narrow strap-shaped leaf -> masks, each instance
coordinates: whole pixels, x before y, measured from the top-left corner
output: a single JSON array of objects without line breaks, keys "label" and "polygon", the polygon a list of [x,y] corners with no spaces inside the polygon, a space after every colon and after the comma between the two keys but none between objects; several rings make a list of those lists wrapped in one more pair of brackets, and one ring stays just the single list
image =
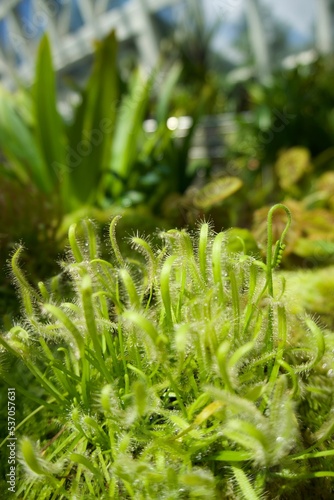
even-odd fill
[{"label": "narrow strap-shaped leaf", "polygon": [[115,120],[117,109],[118,88],[117,57],[117,45],[115,33],[113,32],[97,45],[93,70],[91,76],[83,93],[81,104],[78,106],[73,124],[68,128],[68,139],[69,145],[67,158],[68,174],[71,190],[77,200],[73,202],[77,206],[84,203],[92,203],[96,200],[102,176],[102,172],[106,170],[110,162],[111,148],[113,137]]},{"label": "narrow strap-shaped leaf", "polygon": [[41,151],[34,136],[33,131],[26,122],[23,117],[19,115],[12,95],[0,87],[0,147],[11,163],[11,167],[20,181],[24,182],[33,181],[39,189],[45,192],[49,192],[52,187],[45,162]]},{"label": "narrow strap-shaped leaf", "polygon": [[[50,44],[47,36],[44,35],[40,43],[37,60],[34,91],[34,97],[36,120],[36,132],[39,145],[41,151],[47,168],[46,174],[48,185],[55,187],[59,180],[59,173],[63,174],[66,167],[65,162],[65,138],[63,133],[62,122],[57,110],[56,99],[56,87],[55,74],[53,66]],[[65,182],[64,178],[61,182]]]},{"label": "narrow strap-shaped leaf", "polygon": [[[130,173],[137,155],[138,138],[143,131],[142,124],[146,108],[147,108],[150,91],[152,84],[152,78],[147,81],[143,80],[138,72],[134,78],[129,95],[124,98],[122,103],[117,121],[113,144],[110,165],[110,170],[120,177],[127,179]],[[115,179],[111,187],[111,191],[114,197],[118,197],[122,189],[122,184]]]}]

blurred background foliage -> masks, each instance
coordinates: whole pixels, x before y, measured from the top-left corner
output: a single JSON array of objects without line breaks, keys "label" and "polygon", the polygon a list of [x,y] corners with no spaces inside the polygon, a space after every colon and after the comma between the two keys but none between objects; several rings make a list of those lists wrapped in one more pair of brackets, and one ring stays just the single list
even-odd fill
[{"label": "blurred background foliage", "polygon": [[[225,48],[218,50],[217,40],[237,10],[220,1],[211,17],[201,2],[190,2],[178,12],[181,29],[176,29],[168,15],[154,15],[154,25],[161,38],[157,61],[146,71],[133,55],[131,41],[119,43],[116,30],[95,43],[93,53],[85,59],[85,70],[58,71],[55,45],[42,28],[36,29],[34,75],[29,85],[16,82],[16,89],[0,84],[0,207],[1,211],[0,240],[0,263],[3,270],[17,242],[22,241],[26,248],[24,266],[32,282],[55,276],[66,242],[67,229],[72,222],[88,217],[96,221],[103,242],[103,227],[115,213],[123,215],[120,228],[125,237],[135,231],[151,234],[158,228],[196,226],[198,220],[209,219],[217,230],[231,227],[229,244],[233,250],[259,254],[265,246],[265,219],[269,205],[283,201],[292,210],[294,223],[288,239],[287,256],[283,264],[288,269],[308,269],[308,273],[317,267],[332,266],[334,252],[334,92],[333,88],[334,58],[324,50],[309,54],[314,41],[300,37],[295,50],[305,50],[306,57],[293,59],[291,27],[273,16],[268,6],[262,10],[263,30],[271,57],[268,72],[261,72],[256,53],[256,44],[249,35],[250,18],[245,13],[234,22],[233,42],[240,64],[232,63]],[[0,311],[3,323],[10,323],[19,312],[13,289],[6,271],[0,287]],[[283,57],[290,57],[288,65],[278,65]],[[282,223],[277,215],[278,234]]]}]

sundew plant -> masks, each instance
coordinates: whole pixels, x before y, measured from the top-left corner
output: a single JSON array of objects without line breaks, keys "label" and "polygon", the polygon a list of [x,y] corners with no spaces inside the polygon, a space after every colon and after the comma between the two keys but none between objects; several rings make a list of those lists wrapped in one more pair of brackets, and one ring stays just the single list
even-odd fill
[{"label": "sundew plant", "polygon": [[[276,205],[268,212],[268,242],[266,263],[246,253],[241,239],[239,253],[229,251],[229,232],[214,233],[205,221],[193,235],[185,230],[171,230],[161,234],[161,244],[157,249],[149,240],[136,235],[130,238],[132,249],[129,257],[120,252],[116,237],[118,216],[112,220],[109,231],[112,255],[109,261],[101,259],[93,223],[89,220],[70,228],[68,260],[61,265],[72,285],[72,299],[43,282],[34,290],[19,267],[20,248],[13,254],[11,266],[24,305],[24,319],[0,338],[2,349],[1,375],[9,387],[16,387],[18,398],[31,398],[30,410],[15,430],[19,438],[17,497],[23,500],[80,499],[247,499],[332,498],[334,470],[334,386],[333,335],[306,314],[295,316],[290,312],[289,286],[275,270],[282,259],[285,238],[292,216],[284,205]],[[286,212],[286,227],[277,243],[272,242],[272,220],[278,209]],[[15,357],[22,373],[29,373],[35,390],[26,390],[8,367]],[[33,425],[38,416],[40,424]]]}]

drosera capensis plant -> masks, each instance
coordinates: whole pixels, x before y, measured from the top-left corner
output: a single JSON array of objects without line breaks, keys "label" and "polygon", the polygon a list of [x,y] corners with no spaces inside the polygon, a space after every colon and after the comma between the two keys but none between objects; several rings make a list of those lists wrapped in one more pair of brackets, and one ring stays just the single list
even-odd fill
[{"label": "drosera capensis plant", "polygon": [[[81,237],[75,224],[69,230],[69,256],[63,267],[72,282],[74,299],[63,301],[51,291],[46,283],[39,283],[38,291],[32,288],[19,266],[19,247],[12,258],[12,268],[25,310],[25,319],[1,337],[2,357],[17,358],[33,376],[39,389],[31,393],[20,386],[3,363],[0,374],[8,385],[17,389],[17,397],[30,398],[32,410],[16,428],[20,461],[17,494],[20,499],[180,499],[203,498],[218,499],[329,498],[333,495],[334,459],[334,385],[333,334],[323,329],[307,314],[291,315],[285,291],[289,284],[277,278],[275,270],[282,258],[285,236],[291,220],[289,208],[279,204],[271,208],[268,215],[268,249],[265,263],[243,251],[236,253],[228,250],[229,231],[214,234],[207,222],[201,223],[196,234],[174,229],[161,233],[162,244],[157,249],[146,239],[136,235],[131,238],[133,253],[130,259],[121,253],[116,236],[118,216],[110,224],[111,259],[107,261],[101,258],[93,223],[89,220],[82,223],[86,237]],[[274,246],[272,239],[272,218],[277,210],[285,210],[287,226]],[[37,417],[45,413],[45,423],[27,435],[24,428]]]}]

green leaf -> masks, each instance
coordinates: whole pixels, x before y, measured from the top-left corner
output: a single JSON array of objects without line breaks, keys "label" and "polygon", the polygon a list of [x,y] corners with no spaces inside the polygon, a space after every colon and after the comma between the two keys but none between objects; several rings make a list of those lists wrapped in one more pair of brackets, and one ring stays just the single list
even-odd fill
[{"label": "green leaf", "polygon": [[230,419],[226,424],[222,430],[222,432],[227,438],[245,448],[252,454],[252,460],[263,465],[267,464],[269,443],[267,438],[268,432],[265,428],[263,432],[255,425],[244,420],[234,419]]},{"label": "green leaf", "polygon": [[82,100],[76,111],[74,120],[68,130],[68,139],[69,145],[67,159],[68,174],[71,191],[75,196],[75,200],[71,201],[74,208],[84,203],[93,203],[99,195],[99,188],[103,173],[109,165],[112,145],[117,104],[118,90],[117,57],[117,43],[114,31],[109,36],[97,44],[93,72],[82,95]]},{"label": "green leaf", "polygon": [[309,370],[315,366],[316,364],[320,362],[324,355],[326,346],[323,332],[311,318],[307,317],[306,316],[305,321],[306,325],[309,329],[314,341],[314,349],[315,353],[314,358],[299,367],[295,367],[295,372],[300,373],[304,371]]},{"label": "green leaf", "polygon": [[59,172],[65,168],[65,140],[62,128],[62,122],[57,110],[56,101],[56,83],[49,40],[46,34],[42,39],[39,46],[36,69],[34,92],[34,97],[36,120],[36,132],[39,145],[46,166],[45,173],[45,182],[47,183],[49,192],[58,182],[59,176]]},{"label": "green leaf", "polygon": [[282,458],[295,446],[298,435],[298,426],[297,419],[294,413],[294,406],[288,389],[287,376],[282,374],[277,380],[272,395],[269,412],[269,416],[270,428],[273,434],[272,445],[272,454],[271,463],[279,463]]},{"label": "green leaf", "polygon": [[300,147],[294,147],[281,154],[275,166],[275,168],[281,188],[285,190],[288,190],[296,184],[310,169],[310,152],[306,148]]},{"label": "green leaf", "polygon": [[46,192],[50,191],[51,186],[46,167],[32,131],[19,113],[16,107],[15,101],[13,96],[0,87],[0,147],[11,162],[11,171],[19,180],[26,183],[32,180],[36,184],[38,188]]},{"label": "green leaf", "polygon": [[334,242],[328,241],[322,239],[312,240],[308,238],[298,238],[293,249],[294,253],[300,257],[307,258],[316,258],[320,255],[319,260],[328,260],[333,258],[334,252]]},{"label": "green leaf", "polygon": [[97,478],[101,478],[101,475],[99,470],[84,456],[80,454],[76,453],[72,453],[69,458],[70,460],[74,462],[82,465],[86,468]]},{"label": "green leaf", "polygon": [[157,106],[157,119],[158,123],[160,123],[167,120],[168,116],[169,108],[170,101],[174,91],[175,91],[175,87],[180,77],[182,70],[182,65],[177,61],[169,70],[165,80],[160,90],[159,95]]},{"label": "green leaf", "polygon": [[161,341],[166,342],[166,337],[159,334],[154,325],[146,318],[142,315],[136,312],[132,311],[126,311],[123,315],[124,319],[129,321],[146,333],[153,342],[157,344]]},{"label": "green leaf", "polygon": [[139,308],[140,304],[140,298],[137,292],[135,285],[131,276],[129,272],[125,269],[121,269],[119,273],[129,298],[130,303],[131,307],[135,308]]},{"label": "green leaf", "polygon": [[218,461],[235,462],[244,461],[248,461],[252,459],[252,455],[248,452],[243,451],[225,450],[211,457],[212,460]]},{"label": "green leaf", "polygon": [[253,487],[249,479],[243,470],[239,466],[233,465],[231,468],[235,477],[235,478],[245,500],[259,500],[259,497]]},{"label": "green leaf", "polygon": [[115,175],[111,187],[111,192],[116,199],[121,193],[123,188],[122,183],[117,179],[122,179],[126,182],[134,165],[138,152],[139,138],[143,132],[142,124],[148,103],[152,83],[152,79],[145,81],[137,71],[130,86],[130,94],[123,99],[117,122],[111,155],[110,166],[111,172]]},{"label": "green leaf", "polygon": [[314,438],[316,441],[316,446],[318,446],[327,439],[329,439],[333,437],[334,433],[334,409],[332,408],[329,414],[329,418],[325,421],[317,432],[315,433]]}]

